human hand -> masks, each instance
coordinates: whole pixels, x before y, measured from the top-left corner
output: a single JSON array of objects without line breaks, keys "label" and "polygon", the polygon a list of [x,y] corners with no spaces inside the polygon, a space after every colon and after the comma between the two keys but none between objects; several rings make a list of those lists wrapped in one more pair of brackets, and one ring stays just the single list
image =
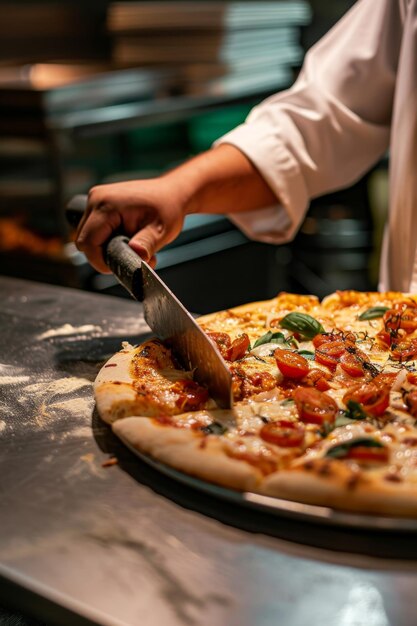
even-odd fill
[{"label": "human hand", "polygon": [[95,186],[90,190],[86,211],[79,225],[76,238],[77,248],[85,253],[92,266],[101,273],[111,273],[104,260],[102,246],[111,236],[113,232],[119,229],[131,239],[129,245],[144,260],[155,266],[155,254],[159,249],[173,240],[181,231],[185,215],[184,205],[176,186],[171,184],[166,177]]}]

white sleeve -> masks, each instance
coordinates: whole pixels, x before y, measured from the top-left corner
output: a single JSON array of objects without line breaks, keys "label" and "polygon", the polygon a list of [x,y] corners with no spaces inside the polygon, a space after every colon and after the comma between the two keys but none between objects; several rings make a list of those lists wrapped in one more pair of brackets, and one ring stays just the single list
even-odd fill
[{"label": "white sleeve", "polygon": [[301,73],[292,88],[269,98],[253,109],[244,123],[221,138],[215,143],[230,143],[243,152],[253,163],[277,196],[277,205],[266,209],[229,216],[249,237],[268,242],[281,243],[292,239],[300,226],[311,198],[339,189],[352,183],[359,178],[384,154],[388,147],[396,73],[401,42],[406,0],[359,0],[349,12],[307,53]]}]

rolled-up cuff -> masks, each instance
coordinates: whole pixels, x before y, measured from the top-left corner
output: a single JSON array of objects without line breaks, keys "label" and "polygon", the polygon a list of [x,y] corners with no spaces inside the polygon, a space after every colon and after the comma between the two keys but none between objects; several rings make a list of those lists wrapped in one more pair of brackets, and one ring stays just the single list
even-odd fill
[{"label": "rolled-up cuff", "polygon": [[228,216],[247,236],[253,239],[270,243],[284,243],[293,239],[304,217],[309,202],[309,198],[304,180],[299,167],[293,156],[281,140],[277,138],[276,131],[271,132],[271,126],[264,122],[259,121],[242,124],[216,141],[214,145],[225,143],[231,144],[241,151],[253,164],[267,183],[277,198],[277,205],[259,210],[234,214]]}]

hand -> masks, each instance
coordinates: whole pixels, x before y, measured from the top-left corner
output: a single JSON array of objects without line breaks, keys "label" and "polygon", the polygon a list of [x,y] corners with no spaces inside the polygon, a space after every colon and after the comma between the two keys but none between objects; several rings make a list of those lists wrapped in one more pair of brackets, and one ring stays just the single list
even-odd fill
[{"label": "hand", "polygon": [[175,186],[171,185],[165,176],[154,179],[124,182],[93,187],[89,193],[87,209],[78,228],[76,242],[78,249],[85,253],[92,266],[101,273],[111,273],[103,258],[102,246],[110,237],[115,230],[120,229],[131,239],[129,245],[142,258],[154,266],[156,262],[155,254],[159,249],[173,240],[181,231],[185,215],[182,202]]},{"label": "hand", "polygon": [[182,228],[185,215],[193,213],[235,213],[254,210],[276,204],[277,198],[250,160],[238,149],[231,145],[223,144],[193,158],[164,175],[154,179],[119,183],[94,187],[90,192],[87,209],[78,229],[76,244],[79,249],[84,252],[94,268],[103,273],[110,273],[103,259],[102,246],[110,237],[115,230],[120,229],[131,238],[129,246],[145,260],[155,266],[155,253],[178,235]]}]

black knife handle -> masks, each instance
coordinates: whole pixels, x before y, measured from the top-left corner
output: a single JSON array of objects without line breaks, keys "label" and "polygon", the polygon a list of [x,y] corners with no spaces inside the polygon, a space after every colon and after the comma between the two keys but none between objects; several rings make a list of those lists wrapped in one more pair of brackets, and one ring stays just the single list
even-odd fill
[{"label": "black knife handle", "polygon": [[111,238],[103,247],[103,252],[106,263],[122,285],[128,290],[135,299],[143,302],[143,283],[140,257],[128,246],[129,240],[126,236],[118,235]]},{"label": "black knife handle", "polygon": [[65,214],[67,222],[73,227],[77,228],[86,209],[87,205],[88,196],[80,194],[74,196],[68,203],[65,210]]},{"label": "black knife handle", "polygon": [[[141,259],[128,245],[129,239],[118,231],[103,245],[103,255],[106,263],[119,281],[130,293],[135,299],[143,301],[143,286],[141,266]],[[70,200],[65,211],[67,221],[72,227],[77,227],[81,220],[87,206],[87,195],[77,195]]]}]

